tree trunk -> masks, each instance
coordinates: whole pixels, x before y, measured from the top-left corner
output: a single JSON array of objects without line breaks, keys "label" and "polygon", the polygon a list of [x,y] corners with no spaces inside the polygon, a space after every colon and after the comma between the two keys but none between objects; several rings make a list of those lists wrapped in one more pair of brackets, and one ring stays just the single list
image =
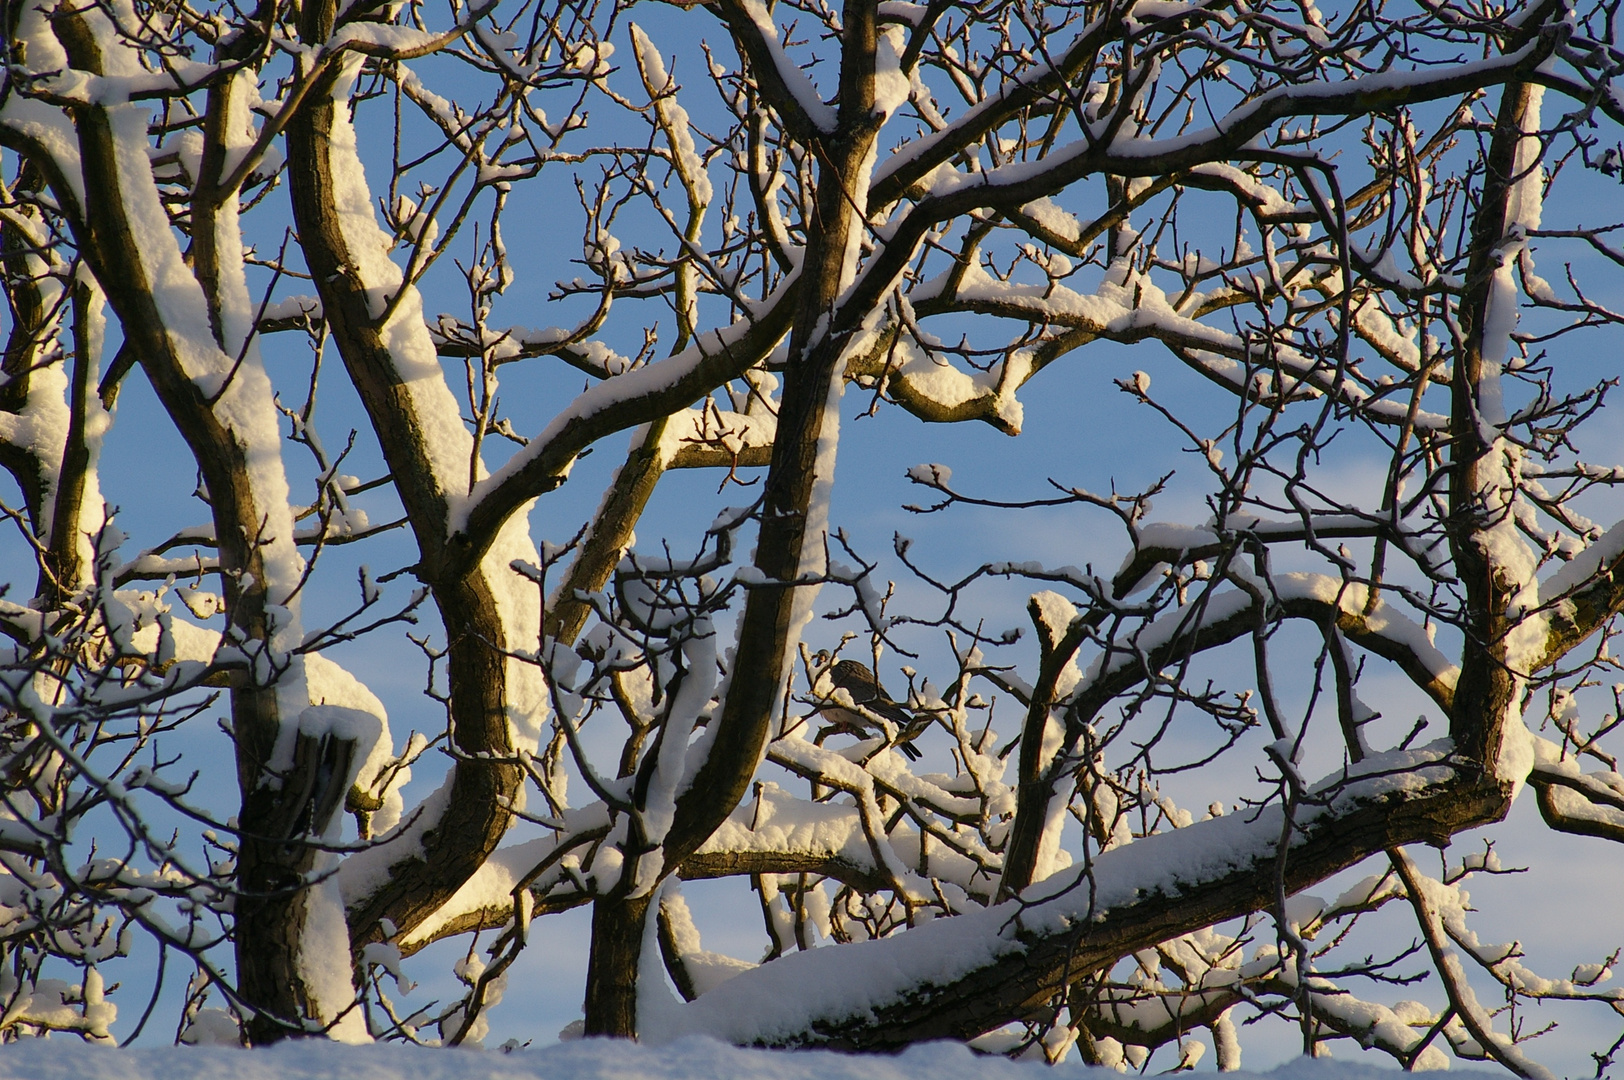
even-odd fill
[{"label": "tree trunk", "polygon": [[[751,589],[739,625],[731,679],[709,752],[680,798],[660,852],[662,876],[672,874],[726,819],[747,792],[758,768],[787,675],[797,612],[797,590],[807,544],[822,544],[823,537],[809,534],[809,517],[818,483],[832,481],[833,462],[818,460],[839,363],[859,324],[838,325],[836,305],[856,266],[849,247],[861,222],[868,181],[867,171],[880,121],[874,113],[874,66],[877,43],[876,4],[847,3],[842,47],[840,107],[836,132],[816,137],[820,146],[815,215],[810,223],[771,459],[765,483],[755,565],[771,585]],[[635,982],[641,942],[641,914],[635,939],[630,939],[629,901],[599,900],[602,917],[595,915],[586,1004],[587,1032],[635,1036]],[[724,18],[736,18],[739,8],[725,6]]]},{"label": "tree trunk", "polygon": [[[87,202],[83,221],[72,220],[84,252],[161,402],[192,450],[209,492],[229,628],[248,660],[230,674],[232,719],[242,803],[238,883],[245,893],[235,934],[240,996],[253,1011],[249,1038],[266,1042],[305,1028],[316,998],[295,960],[303,921],[304,890],[300,884],[315,854],[300,838],[318,825],[306,803],[323,756],[310,752],[286,772],[273,768],[284,723],[276,687],[296,658],[275,658],[270,641],[277,628],[269,610],[289,598],[269,595],[273,586],[265,556],[268,546],[292,547],[291,519],[279,516],[286,509],[263,502],[248,465],[250,434],[236,430],[218,414],[191,367],[209,344],[193,340],[190,360],[183,359],[181,340],[189,328],[168,325],[156,299],[156,277],[165,262],[179,263],[179,250],[152,250],[150,238],[138,239],[130,208],[158,204],[151,175],[122,165],[112,112],[133,107],[89,105],[75,116],[85,188],[99,194]],[[58,11],[52,23],[75,68],[98,74],[104,65],[97,41],[77,11]],[[251,410],[275,408],[268,394],[242,404]],[[231,366],[218,350],[214,361],[221,375]],[[239,382],[228,390],[235,396],[252,392]],[[273,524],[286,519],[286,533]]]},{"label": "tree trunk", "polygon": [[597,900],[593,909],[592,934],[585,1002],[585,1035],[635,1038],[637,1034],[637,982],[646,922],[651,902],[650,895],[604,899]]},{"label": "tree trunk", "polygon": [[1464,294],[1460,304],[1461,341],[1452,386],[1451,453],[1448,536],[1465,601],[1467,620],[1450,733],[1461,753],[1493,771],[1506,724],[1521,692],[1519,673],[1508,666],[1508,636],[1514,628],[1507,611],[1524,583],[1507,570],[1485,537],[1510,510],[1492,504],[1506,465],[1497,459],[1500,449],[1484,439],[1479,386],[1502,358],[1483,356],[1484,332],[1514,184],[1517,153],[1534,90],[1528,83],[1506,84],[1486,159],[1483,190],[1473,222]]},{"label": "tree trunk", "polygon": [[250,1003],[276,1002],[275,1013],[263,1006],[248,1018],[246,1034],[250,1045],[263,1045],[312,1027],[318,1032],[324,1025],[321,1018],[347,1004],[313,1000],[303,961],[303,937],[308,914],[308,878],[314,868],[319,850],[310,842],[323,836],[342,803],[355,747],[353,741],[300,735],[295,744],[293,768],[280,787],[263,785],[245,794],[242,820],[253,823],[254,833],[242,835],[239,854],[239,893],[235,908],[240,995]]},{"label": "tree trunk", "polygon": [[[452,557],[448,535],[451,495],[461,495],[469,478],[440,475],[417,390],[407,384],[382,325],[372,311],[373,291],[386,283],[362,280],[363,262],[351,252],[337,209],[342,195],[334,176],[333,155],[349,152],[334,147],[336,73],[313,87],[287,128],[289,182],[295,221],[330,332],[371,420],[417,540],[420,558],[413,573],[431,589],[447,634],[451,743],[461,755],[455,762],[444,811],[390,868],[386,883],[351,906],[348,915],[354,949],[382,938],[386,918],[404,935],[439,908],[479,868],[507,830],[522,792],[524,773],[516,763],[509,728],[510,687],[505,650],[523,646],[508,640],[487,565],[475,559],[471,567]],[[329,38],[338,15],[334,0],[314,0],[301,10],[301,34],[316,45]],[[395,333],[428,335],[424,327],[403,326]]]}]

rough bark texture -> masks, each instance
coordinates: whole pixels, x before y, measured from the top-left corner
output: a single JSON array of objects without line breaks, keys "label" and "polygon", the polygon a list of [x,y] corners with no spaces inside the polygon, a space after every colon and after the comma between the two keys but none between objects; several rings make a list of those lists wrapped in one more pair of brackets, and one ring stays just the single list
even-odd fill
[{"label": "rough bark texture", "polygon": [[[244,794],[243,821],[253,823],[254,834],[241,838],[239,893],[235,908],[239,968],[248,965],[255,975],[256,1003],[269,995],[276,979],[285,997],[277,1014],[257,1013],[247,1020],[249,1043],[261,1046],[303,1029],[321,1031],[321,1024],[305,1024],[348,1003],[314,1001],[300,965],[306,919],[307,881],[320,851],[310,842],[322,836],[343,802],[344,785],[355,750],[353,741],[300,734],[295,743],[293,768],[280,787],[264,785]],[[244,956],[244,940],[258,952]],[[247,998],[248,985],[245,971],[242,991]]]},{"label": "rough bark texture", "polygon": [[[20,225],[8,218],[0,219],[0,267],[7,279],[6,291],[11,324],[0,369],[5,378],[0,388],[0,410],[18,414],[27,404],[31,373],[40,361],[49,320],[42,289],[26,259],[31,244]],[[9,442],[0,445],[0,465],[10,473],[18,485],[30,520],[39,522],[45,493],[44,464],[24,449]],[[18,177],[17,186],[24,191],[36,189],[39,183],[38,171],[25,168]]]},{"label": "rough bark texture", "polygon": [[[1016,815],[1004,853],[1004,869],[997,894],[1001,900],[1020,893],[1033,882],[1039,853],[1057,783],[1056,761],[1043,759],[1044,737],[1055,702],[1059,676],[1083,641],[1084,627],[1048,627],[1035,600],[1029,603],[1029,611],[1037,625],[1042,655],[1039,676],[1033,690],[1022,732],[1018,763],[1018,783]],[[1058,757],[1066,758],[1068,748],[1062,746]]]},{"label": "rough bark texture", "polygon": [[37,602],[46,611],[57,607],[87,581],[87,570],[81,553],[79,532],[83,526],[85,493],[91,461],[86,429],[93,387],[91,379],[98,367],[102,345],[100,328],[94,324],[88,310],[92,300],[92,286],[78,281],[72,285],[71,311],[73,348],[69,378],[69,427],[55,486],[49,530],[36,592]]},{"label": "rough bark texture", "polygon": [[605,585],[621,558],[635,527],[665,468],[659,445],[667,420],[654,420],[643,439],[629,451],[627,459],[616,475],[613,485],[591,523],[591,530],[576,558],[572,561],[546,615],[545,634],[567,644],[573,643],[591,613],[590,605],[578,598],[578,594],[595,592]]},{"label": "rough bark texture", "polygon": [[[229,624],[250,651],[266,649],[269,638],[267,583],[260,546],[265,515],[251,487],[243,445],[217,417],[200,387],[187,375],[154,297],[155,287],[140,245],[124,212],[123,184],[141,181],[120,175],[107,110],[89,105],[76,113],[85,186],[102,196],[88,201],[81,240],[85,253],[161,401],[193,451],[210,494]],[[243,804],[238,879],[247,894],[237,912],[236,947],[240,997],[256,1011],[247,1031],[251,1042],[269,1041],[302,1027],[312,995],[303,984],[293,948],[303,918],[302,877],[314,853],[287,830],[287,822],[309,820],[295,794],[308,789],[311,777],[297,771],[320,763],[312,755],[290,775],[274,776],[268,767],[283,724],[272,683],[278,672],[238,670],[231,674],[231,710]],[[61,13],[53,20],[77,68],[94,72],[102,65],[93,39],[77,13]]]},{"label": "rough bark texture", "polygon": [[593,907],[592,933],[584,1008],[586,1035],[634,1037],[637,1029],[637,986],[645,924],[651,904],[650,896],[598,898]]}]

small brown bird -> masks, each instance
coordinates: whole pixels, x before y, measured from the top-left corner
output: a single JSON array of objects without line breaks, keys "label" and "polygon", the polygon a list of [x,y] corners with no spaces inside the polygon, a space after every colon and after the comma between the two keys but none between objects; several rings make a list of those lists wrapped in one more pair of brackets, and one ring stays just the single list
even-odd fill
[{"label": "small brown bird", "polygon": [[[865,738],[879,735],[888,739],[909,760],[919,760],[923,753],[911,743],[929,724],[928,718],[921,721],[889,697],[871,669],[858,661],[846,658],[826,668],[830,683],[835,690],[845,690],[858,712],[833,703],[825,705],[821,710],[837,729]],[[827,653],[818,653],[817,662],[827,663]]]}]

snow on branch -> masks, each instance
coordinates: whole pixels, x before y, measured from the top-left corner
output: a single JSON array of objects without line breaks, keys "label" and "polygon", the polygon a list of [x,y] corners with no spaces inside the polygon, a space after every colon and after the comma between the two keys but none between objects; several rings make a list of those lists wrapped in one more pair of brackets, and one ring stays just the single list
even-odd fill
[{"label": "snow on branch", "polygon": [[[1246,911],[1259,887],[1268,889],[1283,823],[1281,807],[1269,806],[1175,830],[1096,857],[1090,864],[1034,885],[1022,898],[952,920],[932,922],[895,938],[851,948],[806,951],[739,976],[687,1006],[657,1038],[701,1032],[743,1044],[832,1046],[849,1049],[881,1049],[925,1038],[962,1037],[992,1027],[1049,996],[1070,980],[1136,950]],[[1498,788],[1472,789],[1450,763],[1448,745],[1373,757],[1358,768],[1313,786],[1314,805],[1294,822],[1286,871],[1289,893],[1391,846],[1435,836],[1457,812],[1482,813],[1502,803]]]}]

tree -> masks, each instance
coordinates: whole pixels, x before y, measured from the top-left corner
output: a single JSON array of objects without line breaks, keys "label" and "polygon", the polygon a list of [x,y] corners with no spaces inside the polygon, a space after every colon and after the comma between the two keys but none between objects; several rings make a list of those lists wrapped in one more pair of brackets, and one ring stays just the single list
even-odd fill
[{"label": "tree", "polygon": [[[1532,999],[1619,1001],[1603,965],[1547,981],[1466,927],[1464,879],[1499,868],[1492,850],[1430,875],[1407,849],[1499,820],[1526,783],[1552,829],[1624,840],[1624,784],[1593,712],[1623,591],[1624,528],[1591,522],[1620,473],[1579,453],[1610,386],[1581,361],[1620,319],[1584,280],[1624,264],[1612,225],[1587,225],[1551,193],[1601,191],[1620,166],[1613,8],[1354,5],[1328,14],[1305,2],[712,3],[635,10],[597,1],[220,5],[10,0],[0,104],[7,325],[0,444],[21,501],[9,514],[37,574],[5,604],[4,1033],[64,1029],[109,1038],[102,968],[149,938],[194,965],[181,1036],[395,1038],[474,1039],[536,917],[593,906],[584,1030],[626,1036],[706,1029],[742,1041],[873,1049],[936,1037],[1120,1064],[1208,1025],[1223,1067],[1238,1062],[1233,1010],[1254,1006],[1300,1023],[1305,1048],[1348,1037],[1413,1066],[1483,1056],[1532,1077],[1519,1005]],[[1124,368],[1121,405],[1078,401],[1077,410],[1194,450],[1177,471],[1128,494],[1062,474],[1047,495],[960,490],[947,466],[907,463],[933,514],[1077,505],[1124,529],[1120,571],[995,561],[955,579],[899,536],[893,565],[943,602],[905,609],[828,513],[842,409],[855,385],[884,423],[980,421],[1017,436],[1023,392],[1112,344],[1159,346],[1206,389],[1198,411]],[[206,521],[132,543],[102,500],[97,457],[127,379],[145,378],[193,457]],[[324,651],[425,617],[434,632],[417,640],[444,730],[397,745],[375,696]],[[553,290],[546,329],[500,328],[525,257],[507,250],[507,229],[575,193],[582,268]],[[767,915],[771,961],[748,969],[701,949],[676,882],[748,875]],[[689,555],[632,533],[664,473],[711,468],[748,492]],[[383,979],[428,942],[488,930],[495,942],[460,968],[469,993],[439,1013],[399,1013]],[[300,614],[340,544],[373,544],[398,526],[416,546],[404,572],[361,576],[354,610],[315,629]],[[352,478],[318,433],[315,387],[335,352],[387,474]],[[838,658],[871,666],[947,635],[935,683],[907,668],[909,725],[830,681]],[[548,517],[580,456],[625,432],[631,445],[585,527]],[[1335,960],[1355,920],[1392,902],[1413,908],[1418,944],[1395,959]],[[217,720],[231,740],[240,797],[233,807],[200,803],[181,753]],[[1405,676],[1448,732],[1387,725],[1359,696],[1383,671]],[[560,363],[589,379],[533,415],[504,412],[498,390]],[[1182,775],[1221,764],[1240,802],[1198,822],[1175,801]],[[1000,580],[1029,591],[1030,638],[970,614],[976,597]],[[1369,1001],[1414,955],[1441,980],[1443,1005]],[[444,784],[408,808],[401,790],[429,747],[450,761]],[[1331,904],[1302,890],[1367,861],[1375,873]],[[1371,499],[1340,491],[1332,467],[1381,460]],[[1193,483],[1189,521],[1154,520],[1151,499]],[[827,585],[845,636],[825,643],[809,622]],[[909,768],[895,747],[916,737],[948,772]],[[1330,739],[1342,766],[1318,781],[1301,764]],[[1537,276],[1534,252],[1571,261],[1562,287]],[[1507,1014],[1479,1003],[1469,977],[1504,988]],[[530,520],[575,539],[536,546]],[[1000,740],[993,702],[1019,714]]]}]

